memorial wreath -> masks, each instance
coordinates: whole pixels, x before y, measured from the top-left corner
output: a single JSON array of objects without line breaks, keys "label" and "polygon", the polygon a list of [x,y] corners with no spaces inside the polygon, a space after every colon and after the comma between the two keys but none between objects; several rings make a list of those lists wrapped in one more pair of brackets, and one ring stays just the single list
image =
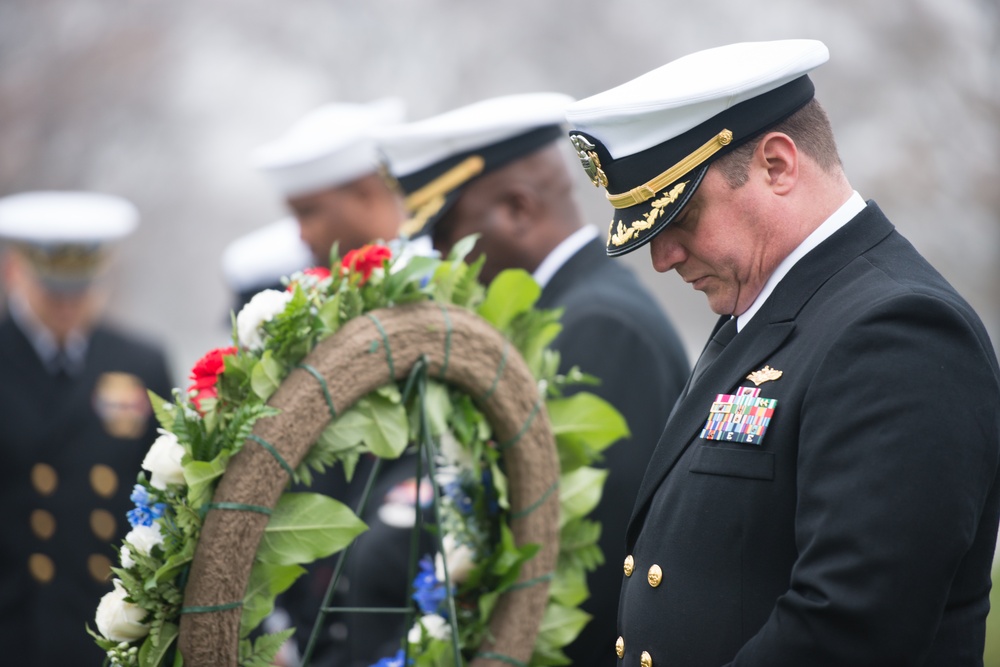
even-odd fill
[{"label": "memorial wreath", "polygon": [[[346,549],[367,528],[350,507],[324,495],[289,491],[289,481],[310,485],[313,475],[340,464],[349,479],[362,455],[392,460],[414,447],[433,492],[432,532],[440,549],[411,564],[412,627],[397,654],[378,661],[380,665],[568,664],[562,649],[576,637],[589,618],[578,606],[588,597],[585,574],[603,560],[596,543],[601,526],[586,517],[599,501],[606,472],[590,466],[604,448],[628,433],[623,419],[610,405],[586,391],[563,398],[563,387],[593,381],[578,370],[558,375],[559,355],[547,347],[560,331],[559,312],[534,309],[541,289],[524,270],[504,271],[485,289],[477,280],[483,261],[464,262],[476,239],[468,238],[443,259],[413,255],[407,244],[365,246],[340,258],[333,249],[330,269],[317,266],[289,277],[286,290],[259,292],[233,320],[233,346],[210,351],[194,366],[188,391],[175,390],[172,400],[151,396],[161,433],[148,452],[132,494],[131,529],[120,548],[112,589],[98,604],[94,637],[114,666],[239,664],[248,667],[268,665],[294,630],[261,635],[253,631],[273,611],[275,601],[304,571],[303,565]],[[326,606],[319,610],[306,661],[323,620]]]}]

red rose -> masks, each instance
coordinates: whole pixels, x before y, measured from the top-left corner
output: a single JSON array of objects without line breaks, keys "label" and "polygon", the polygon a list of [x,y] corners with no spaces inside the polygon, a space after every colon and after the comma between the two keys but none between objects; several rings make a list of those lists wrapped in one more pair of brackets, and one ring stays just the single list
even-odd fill
[{"label": "red rose", "polygon": [[193,381],[188,390],[189,394],[193,393],[192,400],[196,407],[200,410],[200,401],[204,399],[217,398],[216,384],[219,376],[224,370],[224,356],[237,354],[237,347],[214,348],[195,363],[188,378]]},{"label": "red rose", "polygon": [[[311,283],[315,285],[331,276],[331,271],[325,267],[318,266],[305,269],[301,271],[302,277],[308,277],[312,279]],[[294,290],[294,287],[297,281],[292,281],[285,290],[290,292]],[[310,281],[306,281],[306,285],[308,285]]]},{"label": "red rose", "polygon": [[342,266],[345,272],[352,271],[361,274],[360,285],[365,283],[374,269],[382,267],[385,261],[391,259],[391,251],[388,247],[380,245],[365,245],[360,248],[348,252],[343,259]]}]

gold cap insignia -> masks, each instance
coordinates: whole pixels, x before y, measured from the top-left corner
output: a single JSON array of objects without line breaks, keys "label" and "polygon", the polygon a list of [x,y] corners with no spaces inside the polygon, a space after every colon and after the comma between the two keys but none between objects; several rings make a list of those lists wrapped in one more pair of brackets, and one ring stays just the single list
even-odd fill
[{"label": "gold cap insignia", "polygon": [[608,181],[605,173],[603,172],[599,158],[595,150],[596,146],[581,135],[570,135],[570,140],[586,173],[596,188],[602,186],[607,187]]},{"label": "gold cap insignia", "polygon": [[752,381],[757,387],[766,382],[778,380],[783,375],[782,371],[774,369],[767,365],[759,370],[753,372],[746,376],[746,379]]}]

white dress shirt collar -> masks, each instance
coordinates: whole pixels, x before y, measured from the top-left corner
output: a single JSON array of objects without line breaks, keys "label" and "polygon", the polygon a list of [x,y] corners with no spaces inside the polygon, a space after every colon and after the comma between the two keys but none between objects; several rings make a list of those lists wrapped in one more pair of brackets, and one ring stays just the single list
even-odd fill
[{"label": "white dress shirt collar", "polygon": [[866,207],[866,203],[859,193],[854,191],[847,201],[838,208],[834,213],[799,244],[777,267],[768,279],[760,293],[748,309],[738,317],[737,325],[738,331],[742,330],[762,306],[778,284],[799,260],[845,225]]},{"label": "white dress shirt collar", "polygon": [[558,244],[534,271],[533,277],[540,287],[544,288],[560,268],[584,246],[598,236],[598,231],[594,226],[585,225]]}]

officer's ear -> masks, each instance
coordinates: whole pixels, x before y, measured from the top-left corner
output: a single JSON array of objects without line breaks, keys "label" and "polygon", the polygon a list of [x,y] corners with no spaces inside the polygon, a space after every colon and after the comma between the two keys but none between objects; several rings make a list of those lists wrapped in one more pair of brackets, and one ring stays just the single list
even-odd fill
[{"label": "officer's ear", "polygon": [[751,168],[757,167],[770,190],[776,195],[786,195],[792,190],[798,179],[799,169],[799,153],[794,141],[786,134],[779,132],[770,132],[763,137],[759,143],[752,159]]}]

